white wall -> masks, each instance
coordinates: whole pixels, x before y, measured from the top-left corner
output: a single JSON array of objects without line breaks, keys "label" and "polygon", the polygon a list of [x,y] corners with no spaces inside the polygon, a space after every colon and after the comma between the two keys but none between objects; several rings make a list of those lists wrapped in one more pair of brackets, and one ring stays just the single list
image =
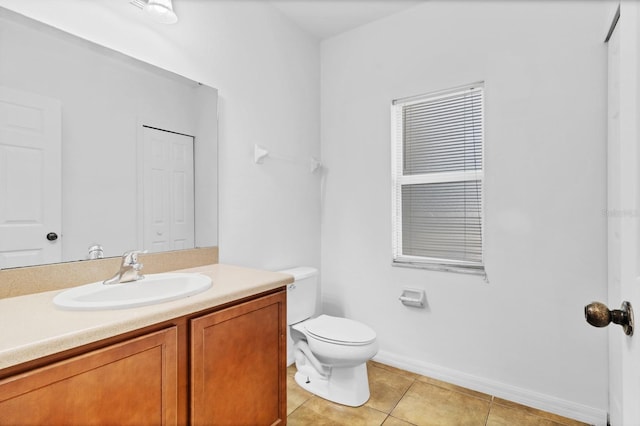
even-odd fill
[{"label": "white wall", "polygon": [[319,46],[317,41],[296,27],[271,5],[257,1],[218,1],[174,0],[174,8],[181,21],[171,26],[155,23],[125,0],[62,0],[53,2],[46,0],[0,0],[0,5],[103,45],[219,89],[220,100],[219,155],[219,228],[220,260],[224,262],[274,269],[301,264],[319,265],[319,176],[309,173],[307,164],[272,160],[259,167],[253,163],[253,145],[258,142],[275,154],[303,159],[319,155]]},{"label": "white wall", "polygon": [[[364,321],[376,330],[380,344],[380,360],[562,414],[604,424],[607,405],[607,332],[589,327],[583,318],[583,306],[593,300],[606,300],[606,95],[606,48],[603,41],[614,6],[600,2],[455,2],[433,1],[325,41],[321,44],[321,155],[326,168],[322,222],[322,285],[324,311]],[[392,100],[475,82],[485,81],[486,109],[486,264],[488,283],[478,276],[391,267],[390,106]],[[397,300],[404,286],[426,289],[428,308],[420,310],[405,307]]]},{"label": "white wall", "polygon": [[[218,144],[200,144],[196,141],[194,154],[195,180],[195,227],[196,231],[195,240],[196,247],[206,247],[218,245],[218,178],[217,167],[211,167],[218,164]],[[218,95],[216,89],[204,85],[199,87],[197,99],[199,105],[196,109],[196,124],[197,128],[196,133],[203,140],[217,140],[218,132],[218,121],[211,116],[214,112],[217,118],[218,104]]]}]

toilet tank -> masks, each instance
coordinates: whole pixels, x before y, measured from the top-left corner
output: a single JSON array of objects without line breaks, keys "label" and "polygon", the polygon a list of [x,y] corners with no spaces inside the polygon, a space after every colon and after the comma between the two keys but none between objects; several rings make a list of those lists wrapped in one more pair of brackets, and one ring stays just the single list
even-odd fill
[{"label": "toilet tank", "polygon": [[313,316],[315,312],[318,282],[318,270],[312,267],[298,267],[280,271],[278,272],[289,274],[294,276],[295,281],[287,286],[287,324],[295,324]]}]

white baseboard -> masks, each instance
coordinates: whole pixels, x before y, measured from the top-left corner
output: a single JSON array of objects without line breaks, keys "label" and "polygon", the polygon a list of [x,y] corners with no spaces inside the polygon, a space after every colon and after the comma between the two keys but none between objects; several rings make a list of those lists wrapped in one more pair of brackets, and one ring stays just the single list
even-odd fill
[{"label": "white baseboard", "polygon": [[373,359],[378,362],[408,371],[488,394],[524,405],[594,425],[607,426],[607,412],[602,410],[537,392],[520,388],[506,384],[428,363],[381,350]]}]

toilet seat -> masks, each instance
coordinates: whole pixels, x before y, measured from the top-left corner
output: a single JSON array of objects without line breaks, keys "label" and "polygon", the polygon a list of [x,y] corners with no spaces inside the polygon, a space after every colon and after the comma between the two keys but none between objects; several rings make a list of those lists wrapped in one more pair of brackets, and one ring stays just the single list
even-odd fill
[{"label": "toilet seat", "polygon": [[376,340],[376,333],[366,325],[356,321],[345,318],[335,317],[327,315],[321,315],[316,318],[304,322],[304,327],[310,337],[321,341],[340,345],[357,346],[368,345]]}]

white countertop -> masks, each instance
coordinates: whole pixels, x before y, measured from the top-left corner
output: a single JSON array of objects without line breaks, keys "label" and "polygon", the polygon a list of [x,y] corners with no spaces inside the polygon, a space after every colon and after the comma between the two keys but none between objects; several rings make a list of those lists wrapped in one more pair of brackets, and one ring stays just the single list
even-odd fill
[{"label": "white countertop", "polygon": [[205,274],[212,279],[212,287],[205,292],[179,300],[135,308],[97,311],[66,311],[53,306],[52,298],[62,290],[52,291],[4,299],[0,299],[0,369],[12,366],[158,323],[281,287],[293,281],[293,277],[281,273],[256,270],[227,265],[218,264],[182,270],[181,272],[192,272]]}]

